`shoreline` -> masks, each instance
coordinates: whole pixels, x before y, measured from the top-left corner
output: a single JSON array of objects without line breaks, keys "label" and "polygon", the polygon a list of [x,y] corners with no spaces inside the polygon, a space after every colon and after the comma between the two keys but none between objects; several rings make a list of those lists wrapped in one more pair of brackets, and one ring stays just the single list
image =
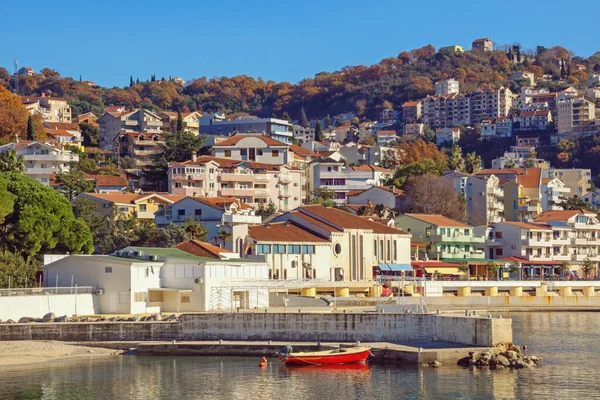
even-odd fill
[{"label": "shoreline", "polygon": [[66,342],[41,340],[20,340],[16,341],[0,341],[0,367],[4,368],[9,367],[20,367],[66,360],[80,359],[85,358],[104,358],[116,356],[122,354],[122,351],[113,349]]}]

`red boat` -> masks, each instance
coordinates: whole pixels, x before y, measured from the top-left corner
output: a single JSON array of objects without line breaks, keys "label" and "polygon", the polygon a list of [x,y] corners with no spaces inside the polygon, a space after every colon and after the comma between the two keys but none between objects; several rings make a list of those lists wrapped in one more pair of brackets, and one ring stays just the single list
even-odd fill
[{"label": "red boat", "polygon": [[317,365],[336,364],[359,363],[364,363],[367,359],[370,353],[370,347],[354,347],[350,348],[342,348],[313,352],[281,352],[277,353],[278,358],[286,365]]}]

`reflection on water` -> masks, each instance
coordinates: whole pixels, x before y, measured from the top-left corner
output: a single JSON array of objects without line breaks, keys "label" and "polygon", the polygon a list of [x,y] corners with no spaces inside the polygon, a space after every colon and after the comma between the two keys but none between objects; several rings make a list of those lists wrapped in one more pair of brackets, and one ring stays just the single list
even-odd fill
[{"label": "reflection on water", "polygon": [[445,366],[439,369],[374,365],[357,365],[324,367],[284,367],[275,359],[270,359],[267,368],[258,368],[259,358],[136,357],[130,356],[106,359],[99,358],[47,364],[41,366],[0,370],[0,398],[21,399],[271,399],[279,398],[306,399],[437,399],[460,398],[468,399],[577,398],[600,398],[596,381],[599,376],[595,364],[600,354],[595,344],[600,323],[597,313],[517,313],[512,315],[516,342],[528,344],[529,353],[545,357],[542,366],[535,369],[516,371],[471,370]]}]

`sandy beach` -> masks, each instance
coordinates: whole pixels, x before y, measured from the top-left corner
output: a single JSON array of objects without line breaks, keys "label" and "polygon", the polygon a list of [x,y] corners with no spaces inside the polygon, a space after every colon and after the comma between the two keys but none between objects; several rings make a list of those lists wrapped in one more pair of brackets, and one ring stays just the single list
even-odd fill
[{"label": "sandy beach", "polygon": [[66,359],[86,357],[102,357],[115,356],[121,354],[119,350],[82,346],[56,341],[0,341],[0,366],[13,366],[26,365]]}]

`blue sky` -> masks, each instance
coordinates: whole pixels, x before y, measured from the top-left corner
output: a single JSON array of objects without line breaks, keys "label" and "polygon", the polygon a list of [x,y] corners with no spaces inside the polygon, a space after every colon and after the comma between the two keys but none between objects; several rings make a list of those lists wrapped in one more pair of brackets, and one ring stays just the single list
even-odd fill
[{"label": "blue sky", "polygon": [[186,1],[164,1],[112,0],[45,2],[35,4],[5,0],[0,13],[0,66],[12,70],[13,59],[36,70],[46,67],[58,70],[62,75],[94,81],[103,86],[123,86],[128,84],[130,75],[146,80],[151,75],[181,77],[185,79],[243,74],[270,80],[294,82],[322,71],[333,71],[348,65],[371,64],[404,51],[430,44],[438,48],[445,45],[458,44],[469,47],[472,39],[489,36],[497,44],[521,43],[525,49],[541,45],[550,46],[561,45],[586,58],[600,49],[595,27],[600,10],[600,1],[580,0],[575,3],[555,0],[535,3],[509,0],[501,2],[475,1],[417,1],[403,0],[355,1],[322,0]]}]

